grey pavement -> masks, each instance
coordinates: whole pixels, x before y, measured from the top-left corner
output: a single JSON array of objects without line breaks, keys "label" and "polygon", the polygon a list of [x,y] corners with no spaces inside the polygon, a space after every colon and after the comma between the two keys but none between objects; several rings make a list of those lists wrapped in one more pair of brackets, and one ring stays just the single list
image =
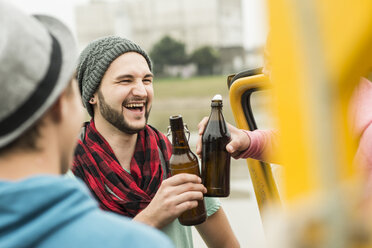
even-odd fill
[{"label": "grey pavement", "polygon": [[[242,248],[259,248],[264,247],[264,235],[263,228],[258,208],[251,181],[249,177],[247,164],[245,164],[245,160],[241,160],[242,163],[235,164],[237,161],[232,160],[232,164],[231,191],[230,196],[226,198],[220,198],[222,206],[228,218],[233,230],[239,241]],[[194,248],[202,248],[207,247],[195,228],[191,228],[193,232]]]},{"label": "grey pavement", "polygon": [[[222,206],[229,220],[231,226],[240,243],[241,248],[260,248],[264,247],[264,235],[263,228],[252,184],[250,178],[247,163],[246,165],[246,160],[242,159],[238,160],[231,158],[231,175],[230,196],[226,198],[220,198]],[[194,226],[192,229],[193,234],[194,246],[196,248],[203,248],[207,247]],[[192,133],[189,140],[190,148],[195,151],[196,144],[198,137],[197,133]]]}]

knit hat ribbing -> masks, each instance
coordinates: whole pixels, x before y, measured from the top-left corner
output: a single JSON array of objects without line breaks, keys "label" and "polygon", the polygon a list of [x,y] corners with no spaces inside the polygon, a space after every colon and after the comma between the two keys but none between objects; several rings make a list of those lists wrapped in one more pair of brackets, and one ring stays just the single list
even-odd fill
[{"label": "knit hat ribbing", "polygon": [[128,52],[136,52],[142,55],[147,61],[150,71],[152,71],[152,63],[150,58],[142,48],[130,40],[115,36],[108,36],[96,40],[90,43],[82,52],[79,58],[79,61],[77,69],[77,77],[84,107],[86,108],[91,117],[93,114],[93,109],[89,102],[90,99],[97,90],[105,73],[112,62],[121,55]]}]

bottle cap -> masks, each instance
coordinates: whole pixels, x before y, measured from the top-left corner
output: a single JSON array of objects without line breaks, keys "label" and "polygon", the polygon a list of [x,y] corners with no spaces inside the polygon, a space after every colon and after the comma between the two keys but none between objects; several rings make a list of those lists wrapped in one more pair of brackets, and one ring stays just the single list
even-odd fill
[{"label": "bottle cap", "polygon": [[211,103],[211,107],[222,107],[223,105],[222,100],[222,96],[219,94],[217,94],[212,98]]},{"label": "bottle cap", "polygon": [[216,94],[212,99],[212,101],[222,101],[222,96],[220,94]]}]

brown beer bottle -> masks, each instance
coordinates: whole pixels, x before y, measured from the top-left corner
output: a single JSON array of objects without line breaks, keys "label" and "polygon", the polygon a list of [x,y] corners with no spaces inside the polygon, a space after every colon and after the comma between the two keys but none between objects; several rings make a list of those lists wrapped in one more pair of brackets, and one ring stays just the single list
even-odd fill
[{"label": "brown beer bottle", "polygon": [[226,150],[226,145],[231,141],[231,137],[222,113],[222,108],[223,104],[221,95],[215,95],[211,102],[211,113],[202,137],[202,180],[204,185],[207,189],[205,196],[222,197],[227,197],[230,193],[230,155]]},{"label": "brown beer bottle", "polygon": [[[170,159],[170,169],[172,176],[181,173],[187,173],[194,174],[200,177],[200,172],[199,168],[198,159],[196,155],[190,150],[185,134],[184,130],[184,126],[182,116],[178,115],[179,116],[170,116],[170,127],[172,134],[172,155]],[[183,225],[187,225],[187,226],[200,224],[205,221],[207,217],[206,214],[204,200],[199,200],[197,207],[186,211],[179,216],[179,222]]]}]

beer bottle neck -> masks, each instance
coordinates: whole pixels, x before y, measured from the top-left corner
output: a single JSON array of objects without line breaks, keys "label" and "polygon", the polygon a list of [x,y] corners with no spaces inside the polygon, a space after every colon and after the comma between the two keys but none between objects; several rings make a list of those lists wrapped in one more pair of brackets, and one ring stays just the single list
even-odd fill
[{"label": "beer bottle neck", "polygon": [[172,141],[173,153],[176,154],[180,154],[188,152],[190,150],[189,146],[184,130],[182,129],[183,130],[178,130],[172,131]]},{"label": "beer bottle neck", "polygon": [[214,115],[217,117],[218,115],[222,115],[222,108],[223,104],[222,101],[218,100],[212,100],[211,105],[211,116]]},{"label": "beer bottle neck", "polygon": [[211,104],[212,109],[213,107],[217,107],[222,108],[223,104],[221,100],[213,100],[212,99]]},{"label": "beer bottle neck", "polygon": [[208,137],[209,135],[216,136],[230,136],[222,111],[222,102],[218,102],[212,101],[211,107],[211,111],[208,123],[205,129],[205,134],[204,132],[203,137]]},{"label": "beer bottle neck", "polygon": [[222,117],[223,119],[222,114],[222,106],[215,105],[213,106],[212,104],[211,110],[210,119],[216,120],[220,120]]}]

